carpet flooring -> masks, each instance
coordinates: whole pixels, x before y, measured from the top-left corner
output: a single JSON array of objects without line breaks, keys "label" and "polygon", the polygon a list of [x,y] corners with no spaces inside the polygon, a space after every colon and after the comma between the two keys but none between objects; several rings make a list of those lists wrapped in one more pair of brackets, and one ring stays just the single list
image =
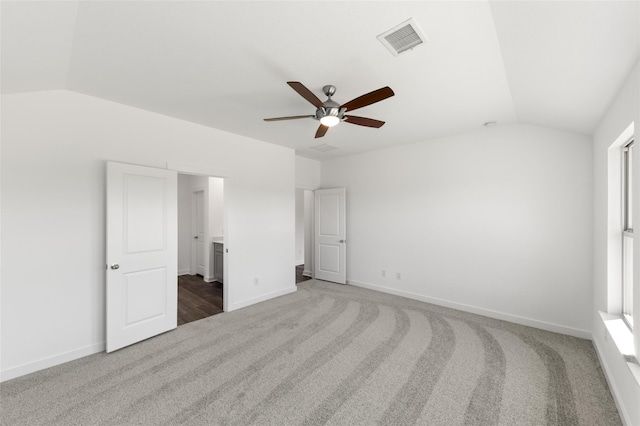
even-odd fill
[{"label": "carpet flooring", "polygon": [[298,292],[246,308],[206,318],[108,355],[100,353],[3,383],[0,387],[1,403],[0,422],[4,425],[323,425],[617,425],[621,423],[591,342],[359,288],[310,280],[298,285]]}]

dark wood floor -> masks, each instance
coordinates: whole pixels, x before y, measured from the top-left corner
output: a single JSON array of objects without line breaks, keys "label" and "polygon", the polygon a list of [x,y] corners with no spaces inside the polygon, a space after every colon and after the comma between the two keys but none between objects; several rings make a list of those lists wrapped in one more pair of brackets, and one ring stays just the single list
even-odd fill
[{"label": "dark wood floor", "polygon": [[[178,277],[178,325],[184,324],[201,319],[223,312],[223,285],[217,282],[206,283],[201,275],[182,275]],[[304,265],[296,265],[296,284],[312,278],[303,275]]]},{"label": "dark wood floor", "polygon": [[297,265],[296,268],[296,284],[307,280],[309,280],[312,278],[303,275],[304,267],[304,265]]},{"label": "dark wood floor", "polygon": [[223,288],[221,283],[215,282],[208,283],[204,281],[203,277],[198,275],[182,275],[178,277],[178,325],[180,325],[208,317],[223,312]]}]

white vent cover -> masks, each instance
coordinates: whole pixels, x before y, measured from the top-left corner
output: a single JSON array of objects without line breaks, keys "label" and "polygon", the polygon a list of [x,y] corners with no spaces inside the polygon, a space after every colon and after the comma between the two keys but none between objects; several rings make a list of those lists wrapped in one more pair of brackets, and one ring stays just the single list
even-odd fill
[{"label": "white vent cover", "polygon": [[322,144],[318,145],[315,145],[310,148],[318,151],[325,152],[333,150],[338,149],[337,147],[326,144]]},{"label": "white vent cover", "polygon": [[395,56],[412,49],[417,46],[428,41],[413,19],[410,19],[377,36],[378,40]]}]

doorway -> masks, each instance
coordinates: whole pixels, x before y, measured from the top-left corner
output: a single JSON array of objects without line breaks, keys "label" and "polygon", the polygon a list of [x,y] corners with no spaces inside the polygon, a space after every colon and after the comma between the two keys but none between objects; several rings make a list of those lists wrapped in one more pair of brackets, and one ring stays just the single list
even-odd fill
[{"label": "doorway", "polygon": [[214,262],[216,254],[222,251],[224,240],[224,220],[223,216],[224,190],[224,179],[214,177],[183,174],[178,174],[178,326],[223,312],[223,262]]},{"label": "doorway", "polygon": [[339,188],[308,190],[297,188],[295,194],[295,220],[296,238],[295,242],[296,250],[295,254],[296,284],[305,280],[303,276],[346,285],[346,188]]},{"label": "doorway", "polygon": [[297,188],[295,195],[295,218],[296,240],[295,272],[296,284],[313,278],[313,238],[314,192],[311,190]]}]

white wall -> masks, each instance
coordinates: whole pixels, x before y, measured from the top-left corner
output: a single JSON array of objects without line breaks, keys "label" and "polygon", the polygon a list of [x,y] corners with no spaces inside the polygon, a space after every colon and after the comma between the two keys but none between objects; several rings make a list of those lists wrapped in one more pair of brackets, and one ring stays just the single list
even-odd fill
[{"label": "white wall", "polygon": [[191,253],[192,235],[191,223],[192,219],[191,214],[192,209],[191,188],[191,175],[178,174],[178,275],[191,274]]},{"label": "white wall", "polygon": [[296,188],[314,190],[320,186],[321,182],[321,165],[320,161],[315,160],[299,156],[295,156],[295,166]]},{"label": "white wall", "polygon": [[208,181],[209,197],[209,209],[208,213],[209,223],[209,232],[212,238],[224,238],[224,178],[209,177]]},{"label": "white wall", "polygon": [[294,251],[294,211],[295,163],[293,150],[99,99],[66,91],[2,95],[2,242],[1,360],[2,380],[102,350],[104,346],[105,329],[105,161],[109,160],[165,168],[168,162],[224,172],[225,190],[226,244],[225,297],[231,310],[296,290],[290,262]]},{"label": "white wall", "polygon": [[[607,311],[609,307],[615,305],[614,298],[619,298],[619,294],[610,294],[607,280],[615,278],[617,266],[608,264],[609,257],[607,252],[611,235],[608,214],[610,195],[608,191],[608,149],[627,127],[635,120],[635,131],[637,136],[640,123],[640,61],[632,71],[594,134],[593,154],[594,162],[594,218],[593,305],[592,313],[593,321],[593,339],[614,395],[618,403],[622,415],[630,425],[640,425],[640,384],[634,379],[628,366],[611,338],[605,339],[605,328],[598,311]],[[634,284],[635,308],[634,329],[640,331],[640,315],[637,310],[640,305],[640,281],[636,278]],[[634,238],[634,271],[640,271],[640,238]],[[640,210],[638,197],[634,197],[634,223],[640,223]],[[640,338],[636,330],[635,338],[635,353],[640,355]],[[640,188],[640,173],[634,173],[634,188]],[[640,156],[635,156],[634,171],[640,170]],[[611,256],[614,261],[616,256]]]},{"label": "white wall", "polygon": [[590,337],[592,296],[591,283],[592,202],[591,185],[592,162],[591,141],[589,137],[527,125],[509,125],[368,153],[322,162],[322,187],[347,187],[347,278],[350,283],[458,308],[512,321],[584,337]]}]

